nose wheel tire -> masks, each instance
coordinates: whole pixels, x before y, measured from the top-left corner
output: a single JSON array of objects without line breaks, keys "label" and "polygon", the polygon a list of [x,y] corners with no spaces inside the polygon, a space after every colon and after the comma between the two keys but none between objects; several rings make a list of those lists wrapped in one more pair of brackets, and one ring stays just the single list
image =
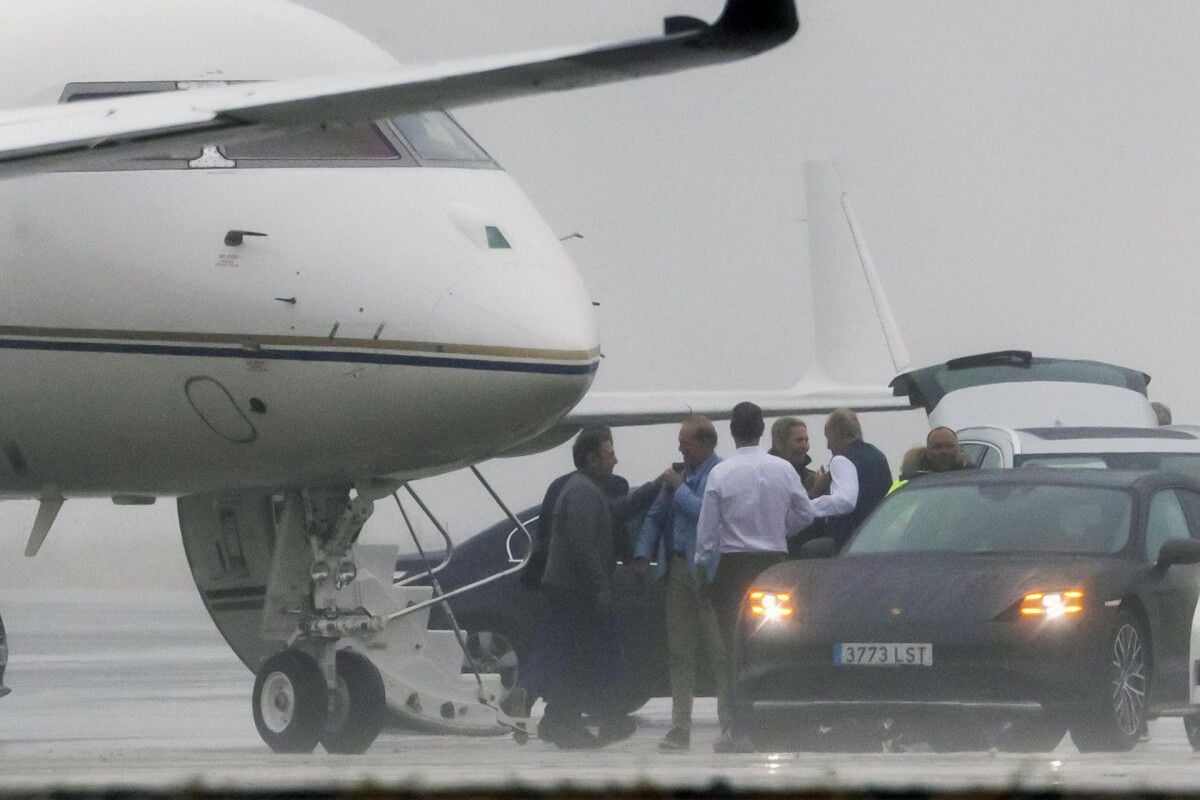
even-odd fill
[{"label": "nose wheel tire", "polygon": [[1131,615],[1123,612],[1117,619],[1105,650],[1104,681],[1098,685],[1091,706],[1070,726],[1071,738],[1080,752],[1111,751],[1128,751],[1137,744],[1146,727],[1147,715],[1146,701],[1151,677],[1148,642],[1140,623]]},{"label": "nose wheel tire", "polygon": [[322,744],[330,754],[360,754],[365,752],[375,740],[383,727],[386,715],[386,700],[384,683],[379,671],[366,656],[351,650],[340,650],[336,654],[337,688],[329,694],[329,708],[325,728],[320,738]]},{"label": "nose wheel tire", "polygon": [[283,650],[267,660],[257,674],[252,697],[252,705],[255,724],[263,740],[275,753],[308,753],[314,750],[325,727],[328,701],[326,684],[319,665],[312,656],[297,650]]}]

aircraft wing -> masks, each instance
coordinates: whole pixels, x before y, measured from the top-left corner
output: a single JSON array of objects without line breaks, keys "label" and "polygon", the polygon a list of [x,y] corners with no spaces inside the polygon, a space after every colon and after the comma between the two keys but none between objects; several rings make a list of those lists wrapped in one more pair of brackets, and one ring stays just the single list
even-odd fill
[{"label": "aircraft wing", "polygon": [[503,455],[507,457],[528,455],[545,451],[570,439],[583,427],[594,425],[617,427],[678,423],[688,413],[702,414],[713,420],[729,420],[733,406],[746,400],[758,404],[767,418],[789,415],[826,414],[837,408],[852,408],[859,412],[910,410],[914,406],[905,398],[895,397],[889,387],[869,385],[858,386],[828,381],[817,373],[808,377],[789,390],[769,391],[732,391],[590,392],[559,423],[542,434]]},{"label": "aircraft wing", "polygon": [[638,392],[590,392],[564,419],[561,424],[577,427],[599,424],[614,426],[646,425],[678,422],[688,412],[703,414],[711,419],[729,419],[733,405],[743,401],[752,401],[762,408],[765,416],[824,414],[838,408],[846,407],[861,411],[907,410],[913,408],[906,398],[896,398],[888,387],[855,387],[840,385],[827,390],[817,386],[778,391],[756,391]]},{"label": "aircraft wing", "polygon": [[114,154],[132,156],[160,152],[164,144],[204,145],[257,138],[284,130],[310,127],[331,121],[360,121],[438,108],[448,108],[621,81],[749,57],[789,40],[799,27],[794,0],[728,0],[720,18],[710,25],[688,17],[667,17],[663,36],[582,49],[564,49],[516,57],[481,59],[372,75],[342,76],[244,84],[88,101],[0,113],[0,176],[77,168],[94,161],[109,162]]}]

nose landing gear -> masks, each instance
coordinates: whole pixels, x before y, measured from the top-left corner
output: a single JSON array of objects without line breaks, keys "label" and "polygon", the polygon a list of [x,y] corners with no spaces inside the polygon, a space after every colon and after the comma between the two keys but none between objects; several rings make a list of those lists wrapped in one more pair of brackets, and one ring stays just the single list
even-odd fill
[{"label": "nose landing gear", "polygon": [[[276,752],[305,754],[321,743],[329,753],[362,753],[373,743],[388,718],[429,731],[497,735],[513,729],[514,723],[497,705],[503,689],[497,663],[483,674],[469,652],[467,632],[428,629],[430,607],[441,604],[454,621],[446,600],[523,568],[525,561],[474,583],[443,594],[433,575],[448,563],[452,547],[449,536],[408,484],[374,481],[355,487],[329,487],[268,494],[252,490],[179,498],[180,527],[192,572],[210,615],[229,644],[256,676],[251,705],[256,726],[265,743]],[[404,487],[447,540],[443,563],[396,582],[397,545],[358,544],[358,533],[371,514],[374,500],[391,495],[401,507],[396,489]],[[472,470],[498,503],[500,501],[477,470]],[[472,665],[472,675],[461,675],[464,658]],[[404,518],[417,546],[415,528]],[[517,526],[522,524],[500,503]]]}]

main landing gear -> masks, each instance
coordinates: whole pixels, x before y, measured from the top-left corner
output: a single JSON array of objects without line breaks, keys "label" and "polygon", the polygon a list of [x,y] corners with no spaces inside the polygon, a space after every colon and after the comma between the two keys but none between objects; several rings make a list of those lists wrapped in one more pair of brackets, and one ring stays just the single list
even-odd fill
[{"label": "main landing gear", "polygon": [[[513,729],[513,723],[497,706],[503,691],[500,674],[461,674],[464,658],[472,664],[466,631],[427,630],[429,608],[449,598],[524,567],[524,562],[480,582],[442,595],[434,574],[448,563],[453,548],[444,529],[408,484],[373,482],[349,488],[295,490],[271,495],[254,492],[197,495],[179,499],[181,527],[189,563],[208,611],[232,648],[256,675],[252,699],[253,718],[263,741],[277,753],[308,753],[320,744],[330,753],[362,753],[370,747],[390,717],[425,730],[472,734],[499,734]],[[443,563],[394,582],[397,546],[357,544],[358,534],[372,513],[374,500],[393,495],[420,551],[420,544],[396,491],[406,490],[447,540]],[[477,470],[473,470],[490,494],[508,512]],[[412,585],[424,577],[430,585]]]}]

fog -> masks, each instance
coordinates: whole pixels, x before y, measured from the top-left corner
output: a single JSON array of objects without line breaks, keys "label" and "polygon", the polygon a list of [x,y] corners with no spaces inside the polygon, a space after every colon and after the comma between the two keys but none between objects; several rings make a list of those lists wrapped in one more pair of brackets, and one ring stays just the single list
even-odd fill
[{"label": "fog", "polygon": [[[801,32],[783,48],[747,62],[626,84],[456,110],[465,127],[514,175],[557,232],[584,236],[567,242],[599,307],[604,356],[595,389],[769,389],[791,385],[813,360],[802,169],[805,158],[837,158],[913,359],[922,365],[969,353],[1020,346],[1040,354],[1108,360],[1150,372],[1152,397],[1171,404],[1177,421],[1200,420],[1199,379],[1187,353],[1197,331],[1194,268],[1200,254],[1200,165],[1193,151],[1199,133],[1200,7],[1182,3],[1071,4],[903,1],[887,2],[800,2]],[[306,4],[367,34],[408,63],[653,34],[667,13],[715,17],[720,0],[621,0],[584,4],[528,0],[307,0]],[[72,585],[185,586],[189,583],[172,500],[143,509],[69,500],[38,559],[20,556],[36,509],[28,502],[6,502],[0,515],[0,599]],[[501,516],[480,488],[462,475],[418,484],[460,539]],[[490,462],[482,468],[514,508],[537,503],[548,480],[570,466],[563,448],[541,456]],[[674,459],[674,426],[618,431],[619,472],[637,483]],[[904,449],[923,436],[924,416],[914,412],[866,417],[866,434],[897,463]],[[366,536],[381,542],[399,533],[399,517],[382,505]],[[810,419],[816,461],[827,461],[818,419]]]}]

